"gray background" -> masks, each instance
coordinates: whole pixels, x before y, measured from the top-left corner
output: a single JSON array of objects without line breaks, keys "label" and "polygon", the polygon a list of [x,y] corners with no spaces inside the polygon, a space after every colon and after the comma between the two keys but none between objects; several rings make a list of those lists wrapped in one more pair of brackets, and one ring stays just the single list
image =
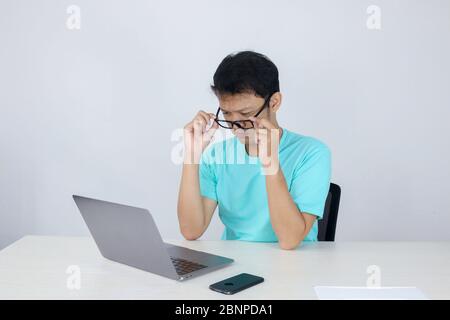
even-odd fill
[{"label": "gray background", "polygon": [[[449,151],[450,62],[450,1],[332,1],[97,1],[36,1],[0,0],[0,248],[27,234],[84,235],[89,234],[70,196],[75,193],[148,208],[154,215],[164,238],[181,238],[175,213],[181,167],[171,162],[172,133],[191,119],[199,109],[215,111],[218,102],[209,89],[213,73],[223,57],[233,51],[251,49],[267,54],[278,66],[284,102],[279,113],[279,123],[290,130],[319,138],[329,146],[333,155],[333,181],[341,185],[343,190],[336,240],[450,240]],[[66,29],[67,8],[71,3],[81,7],[81,30]],[[368,30],[366,8],[372,4],[380,6],[382,30]],[[223,227],[216,215],[203,239],[218,239]]]}]

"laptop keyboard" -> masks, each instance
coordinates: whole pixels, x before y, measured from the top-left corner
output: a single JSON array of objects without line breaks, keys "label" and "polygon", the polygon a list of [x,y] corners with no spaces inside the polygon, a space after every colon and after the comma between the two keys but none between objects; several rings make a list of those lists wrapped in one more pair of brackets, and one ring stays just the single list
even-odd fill
[{"label": "laptop keyboard", "polygon": [[175,267],[176,271],[179,275],[183,275],[203,268],[208,267],[207,266],[190,261],[184,259],[173,257],[171,255],[170,259],[171,257],[172,262]]}]

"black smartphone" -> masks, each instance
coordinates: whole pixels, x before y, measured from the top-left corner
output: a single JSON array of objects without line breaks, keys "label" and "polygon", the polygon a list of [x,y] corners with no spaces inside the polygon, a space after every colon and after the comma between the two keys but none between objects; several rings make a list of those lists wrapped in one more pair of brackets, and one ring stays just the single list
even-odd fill
[{"label": "black smartphone", "polygon": [[246,273],[241,273],[241,274],[231,277],[213,284],[209,286],[210,289],[218,292],[226,294],[231,295],[260,283],[264,281],[264,278]]}]

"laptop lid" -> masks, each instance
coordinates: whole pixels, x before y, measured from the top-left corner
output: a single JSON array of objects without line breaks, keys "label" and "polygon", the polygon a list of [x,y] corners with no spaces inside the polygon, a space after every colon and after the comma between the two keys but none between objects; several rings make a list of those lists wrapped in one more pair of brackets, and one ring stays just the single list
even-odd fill
[{"label": "laptop lid", "polygon": [[151,214],[147,209],[140,208],[74,195],[72,196],[81,214],[101,253],[105,258],[147,271],[163,276],[174,279],[179,278],[171,261],[163,241]]}]

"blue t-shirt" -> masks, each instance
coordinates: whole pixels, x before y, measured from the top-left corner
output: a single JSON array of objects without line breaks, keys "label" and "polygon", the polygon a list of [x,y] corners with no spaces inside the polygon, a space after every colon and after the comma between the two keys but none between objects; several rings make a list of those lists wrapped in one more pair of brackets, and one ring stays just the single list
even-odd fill
[{"label": "blue t-shirt", "polygon": [[[262,172],[261,164],[258,157],[253,157],[248,155],[244,144],[234,137],[213,144],[207,147],[201,157],[199,174],[201,195],[217,201],[219,210],[219,216],[225,227],[221,240],[240,240],[270,242],[278,242],[277,237],[271,225],[266,187],[265,176]],[[312,137],[300,135],[283,128],[279,146],[279,157],[280,165],[290,193],[300,211],[314,215],[321,219],[323,214],[325,202],[329,191],[331,172],[331,154],[329,148],[321,141]],[[317,219],[312,228],[303,241],[317,241],[318,226]]]}]

